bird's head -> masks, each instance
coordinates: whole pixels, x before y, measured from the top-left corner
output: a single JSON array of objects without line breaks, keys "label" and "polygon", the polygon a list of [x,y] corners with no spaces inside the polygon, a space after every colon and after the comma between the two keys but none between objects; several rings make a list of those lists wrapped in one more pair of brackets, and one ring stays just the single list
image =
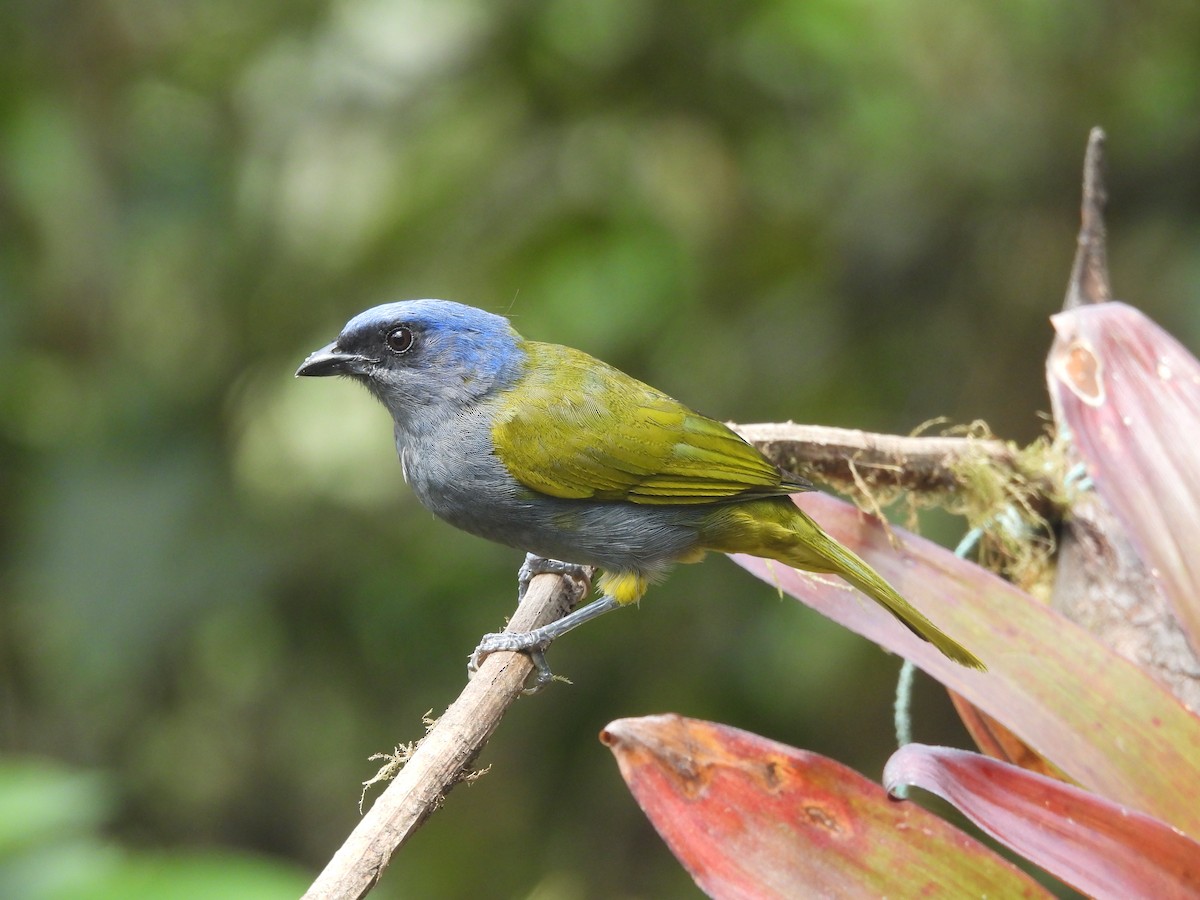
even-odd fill
[{"label": "bird's head", "polygon": [[518,378],[526,355],[521,348],[522,340],[505,318],[468,306],[444,300],[425,299],[397,302],[374,307],[351,319],[334,342],[312,353],[296,371],[297,376],[346,375],[362,383],[385,404],[397,422],[405,422],[420,410],[448,413],[495,390],[506,387]]}]

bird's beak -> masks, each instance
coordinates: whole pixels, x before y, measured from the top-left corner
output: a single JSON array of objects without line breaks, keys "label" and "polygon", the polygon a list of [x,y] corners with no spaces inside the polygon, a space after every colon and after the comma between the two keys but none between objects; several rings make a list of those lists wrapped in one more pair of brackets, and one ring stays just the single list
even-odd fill
[{"label": "bird's beak", "polygon": [[367,373],[369,367],[379,361],[340,350],[335,342],[311,353],[296,372],[295,376],[363,375]]}]

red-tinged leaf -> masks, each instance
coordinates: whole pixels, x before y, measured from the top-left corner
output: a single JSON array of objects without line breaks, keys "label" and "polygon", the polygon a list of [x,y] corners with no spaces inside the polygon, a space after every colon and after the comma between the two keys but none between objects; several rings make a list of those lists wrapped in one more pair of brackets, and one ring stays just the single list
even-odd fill
[{"label": "red-tinged leaf", "polygon": [[983,712],[953,691],[947,691],[964,726],[980,750],[988,755],[1028,770],[1062,780],[1069,780],[1064,773],[1021,740],[1009,729],[997,720]]},{"label": "red-tinged leaf", "polygon": [[671,715],[615,720],[600,736],[612,750],[632,794],[671,849],[704,892],[718,898],[792,898],[804,896],[1049,897],[1032,879],[970,837],[916,805],[891,802],[881,787],[837,762],[730,727]]},{"label": "red-tinged leaf", "polygon": [[734,557],[740,565],[834,620],[910,660],[1001,723],[1077,783],[1104,796],[1166,821],[1194,836],[1200,836],[1200,801],[1178,786],[1200,784],[1200,719],[1184,708],[1168,691],[1078,626],[991,573],[929,541],[894,527],[900,546],[893,548],[881,524],[838,499],[813,493],[795,498],[828,532],[861,555],[909,601],[984,661],[989,671],[979,672],[957,665],[911,633],[881,608],[833,577],[798,572],[784,565],[744,556]]},{"label": "red-tinged leaf", "polygon": [[1140,311],[1119,302],[1082,306],[1052,317],[1058,337],[1047,360],[1047,380],[1057,423],[1067,429],[1100,494],[1122,520],[1135,546],[1170,600],[1194,647],[1200,646],[1200,506],[1200,361]]},{"label": "red-tinged leaf", "polygon": [[987,833],[1075,889],[1094,897],[1130,898],[1134,897],[1179,898],[1200,896],[1200,844],[1162,822],[1075,787],[984,756],[955,749],[908,744],[893,755],[885,767],[884,784],[891,791],[902,785],[916,785],[949,801]]}]

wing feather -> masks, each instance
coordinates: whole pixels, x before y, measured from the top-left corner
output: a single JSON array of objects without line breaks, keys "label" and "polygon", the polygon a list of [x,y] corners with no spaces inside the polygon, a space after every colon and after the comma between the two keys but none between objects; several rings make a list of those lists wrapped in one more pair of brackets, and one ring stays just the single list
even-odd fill
[{"label": "wing feather", "polygon": [[517,388],[503,395],[492,435],[497,454],[513,476],[526,487],[554,497],[574,499],[623,500],[646,504],[686,504],[721,502],[809,490],[811,483],[782,471],[725,425],[694,412],[669,396],[575,349],[526,341],[530,369]]}]

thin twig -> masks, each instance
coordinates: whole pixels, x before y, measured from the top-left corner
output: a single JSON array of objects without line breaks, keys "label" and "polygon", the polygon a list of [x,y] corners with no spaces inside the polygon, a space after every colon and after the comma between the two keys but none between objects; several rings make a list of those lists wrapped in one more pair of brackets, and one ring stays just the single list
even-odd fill
[{"label": "thin twig", "polygon": [[[363,897],[374,887],[394,854],[458,782],[470,777],[469,767],[493,733],[507,709],[518,698],[533,667],[527,654],[498,652],[488,656],[457,698],[420,742],[415,751],[305,894],[304,900],[346,900]],[[507,631],[529,631],[563,616],[586,592],[586,586],[559,575],[540,575],[535,577],[508,625]]]},{"label": "thin twig", "polygon": [[1107,263],[1106,232],[1104,216],[1107,199],[1105,180],[1105,150],[1106,135],[1101,128],[1095,127],[1091,130],[1085,155],[1081,209],[1081,225],[1077,243],[1077,250],[1063,307],[1065,311],[1086,304],[1103,302],[1113,299]]}]

